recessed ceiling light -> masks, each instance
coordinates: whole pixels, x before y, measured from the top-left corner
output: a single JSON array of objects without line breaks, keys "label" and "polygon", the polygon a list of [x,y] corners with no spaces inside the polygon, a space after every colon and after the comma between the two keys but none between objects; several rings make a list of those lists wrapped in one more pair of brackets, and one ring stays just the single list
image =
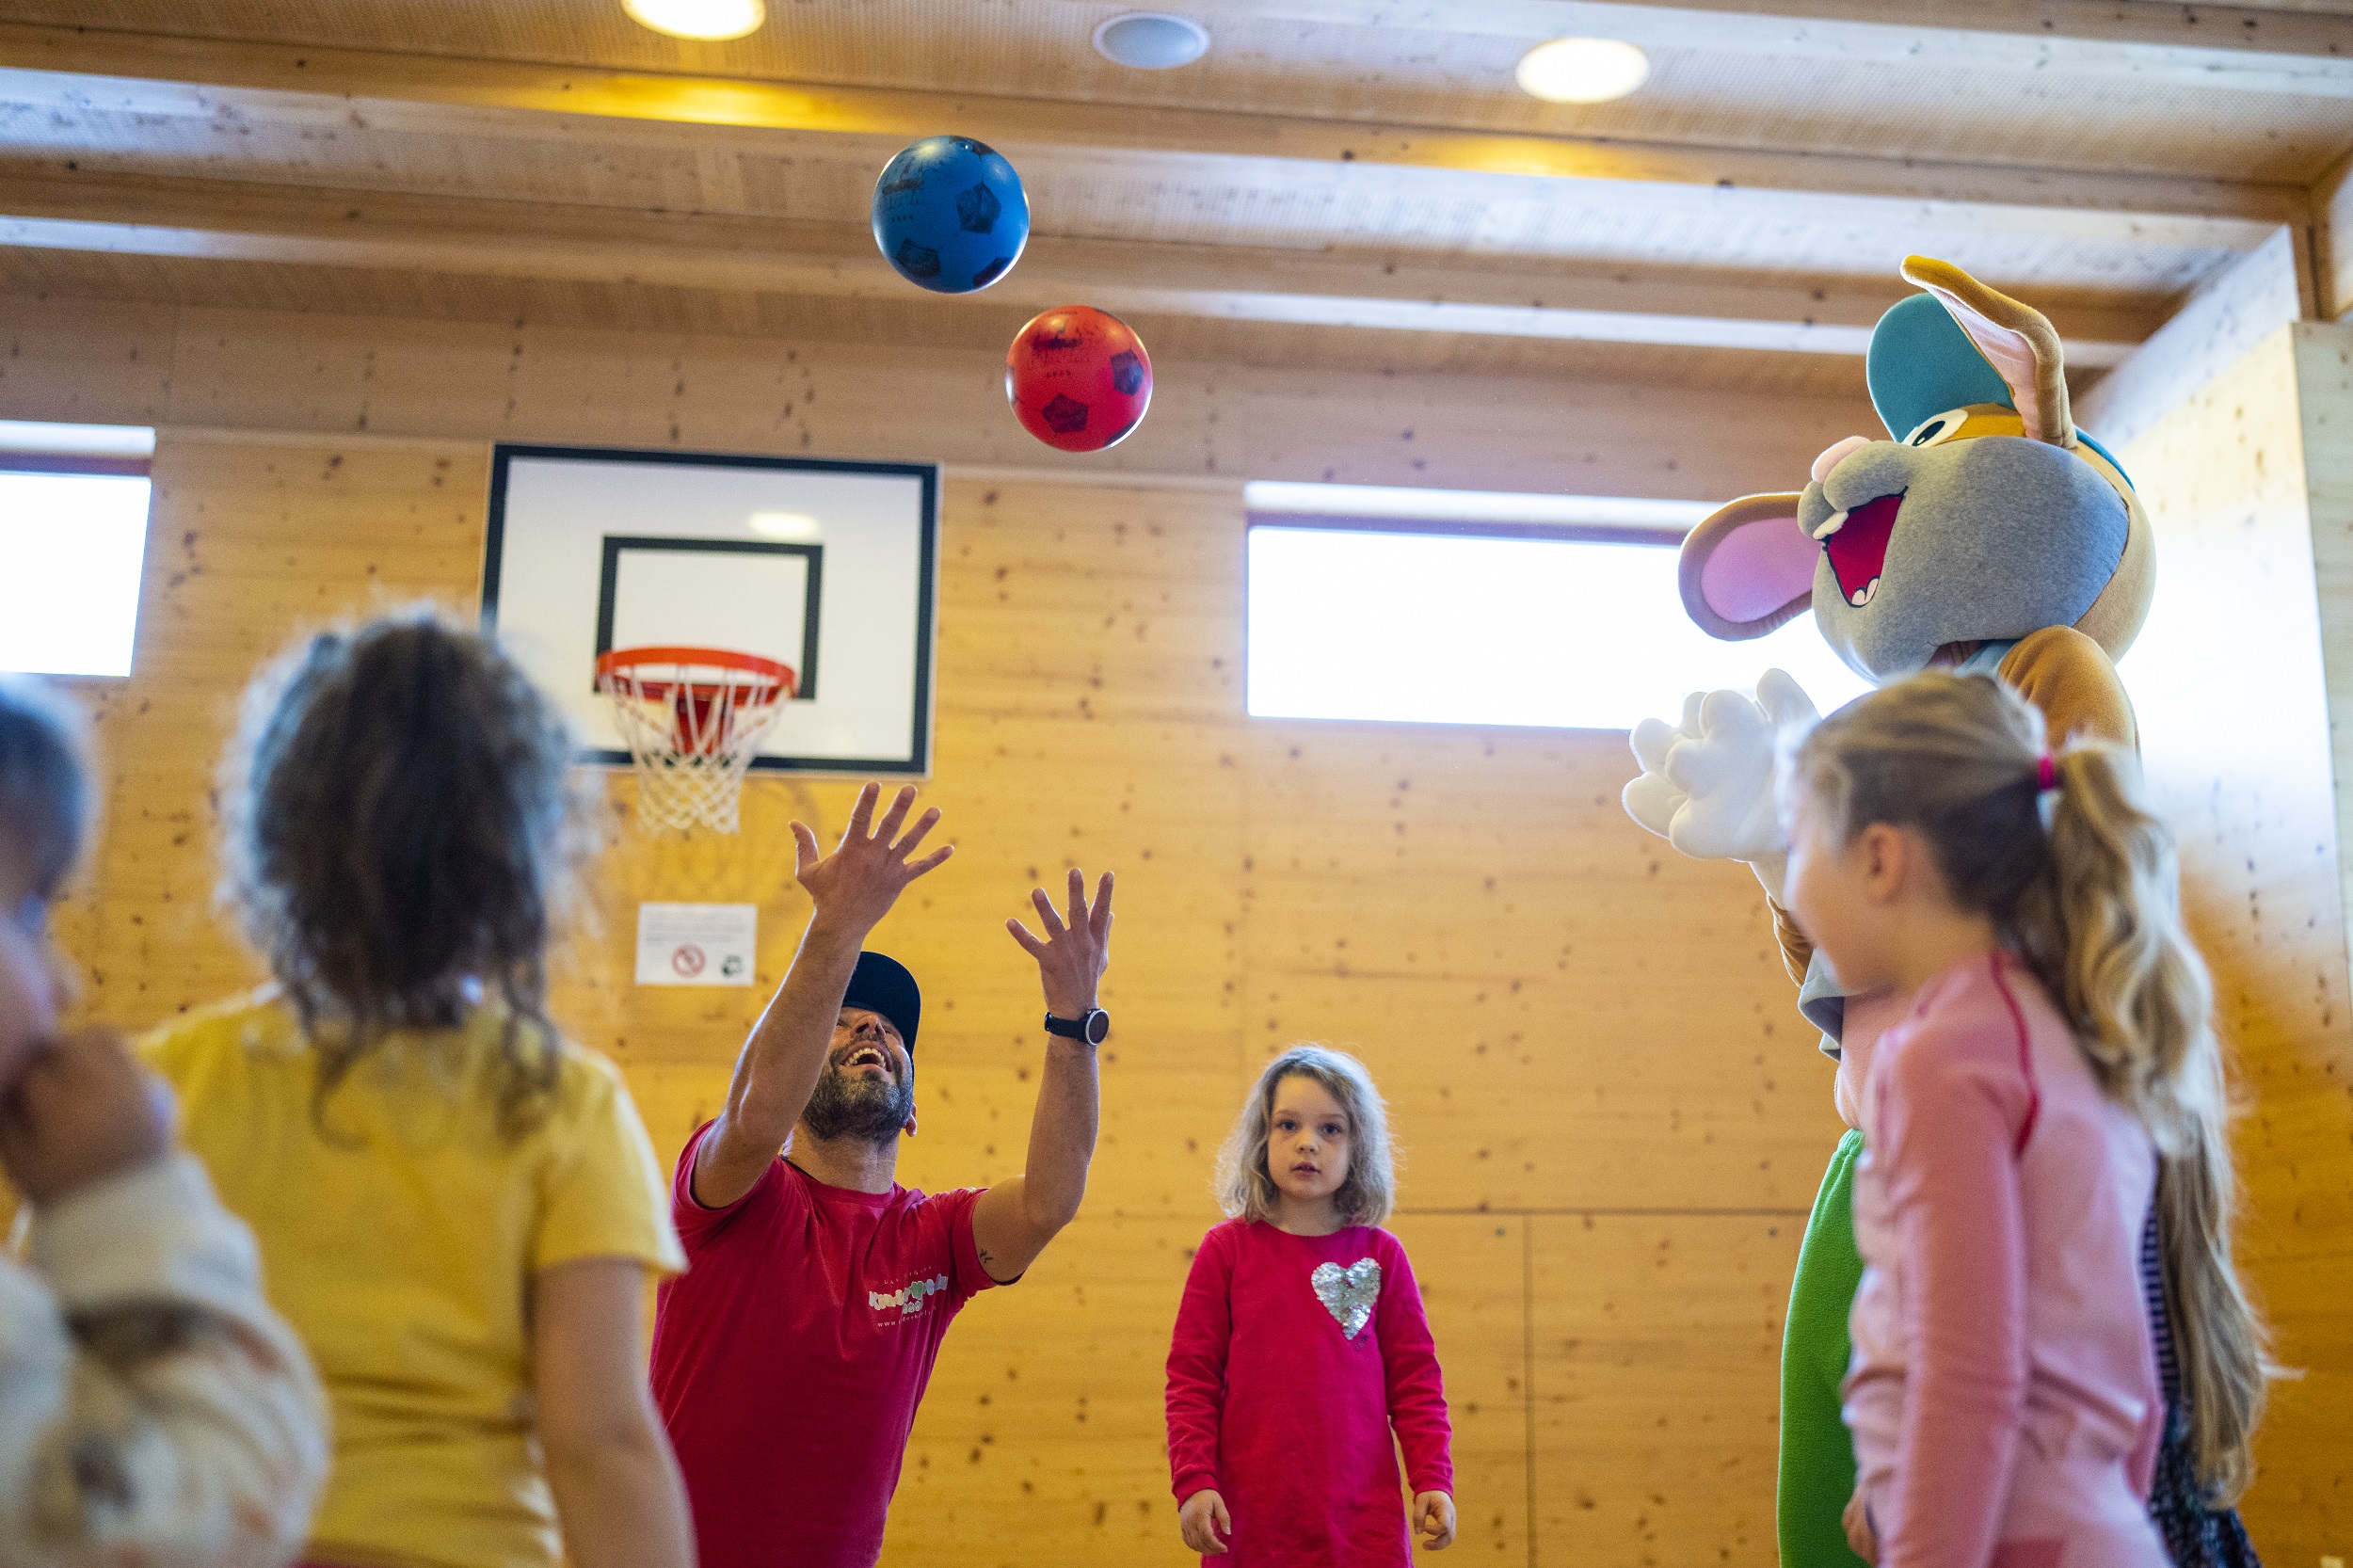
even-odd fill
[{"label": "recessed ceiling light", "polygon": [[1529,51],[1515,69],[1518,85],[1531,96],[1553,103],[1598,104],[1625,97],[1639,88],[1649,75],[1649,61],[1642,49],[1622,40],[1568,37],[1543,43]]},{"label": "recessed ceiling light", "polygon": [[1094,34],[1095,46],[1105,57],[1120,65],[1145,70],[1166,70],[1189,64],[1204,56],[1210,40],[1205,28],[1190,19],[1163,12],[1132,12],[1112,18],[1099,24]]},{"label": "recessed ceiling light", "polygon": [[765,19],[764,0],[623,0],[624,9],[637,22],[654,30],[676,37],[700,40],[722,40],[744,37],[758,28]]}]

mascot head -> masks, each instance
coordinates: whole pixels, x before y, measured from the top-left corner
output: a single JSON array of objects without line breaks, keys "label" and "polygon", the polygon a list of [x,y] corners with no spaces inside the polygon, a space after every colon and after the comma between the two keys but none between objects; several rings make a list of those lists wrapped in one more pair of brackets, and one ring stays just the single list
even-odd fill
[{"label": "mascot head", "polygon": [[2154,552],[2150,524],[2128,478],[2113,459],[2073,424],[2058,338],[2045,317],[1943,262],[1913,256],[1902,275],[1928,292],[1896,304],[1875,327],[1866,360],[1870,396],[1892,440],[1846,439],[1819,456],[1802,493],[1747,496],[1718,510],[1686,537],[1680,559],[1681,596],[1692,619],[1713,636],[1735,641],[1765,635],[1810,606],[1826,640],[1855,671],[1881,684],[1919,671],[1949,645],[2016,639],[2050,626],[2074,626],[2117,659],[2138,634],[2153,594]]}]

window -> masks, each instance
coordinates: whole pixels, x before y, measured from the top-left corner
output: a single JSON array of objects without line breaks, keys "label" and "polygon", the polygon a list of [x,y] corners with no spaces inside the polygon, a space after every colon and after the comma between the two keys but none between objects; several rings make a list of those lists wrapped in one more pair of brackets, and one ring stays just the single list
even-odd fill
[{"label": "window", "polygon": [[1626,729],[1647,715],[1674,720],[1687,692],[1731,687],[1750,690],[1767,667],[1787,669],[1824,712],[1866,690],[1802,616],[1768,637],[1745,643],[1716,642],[1689,622],[1678,595],[1675,551],[1683,531],[1713,509],[1708,504],[1339,487],[1253,485],[1249,488],[1247,707],[1257,716]]},{"label": "window", "polygon": [[58,675],[122,677],[131,673],[151,488],[148,471],[154,440],[152,428],[0,422],[0,670]]}]

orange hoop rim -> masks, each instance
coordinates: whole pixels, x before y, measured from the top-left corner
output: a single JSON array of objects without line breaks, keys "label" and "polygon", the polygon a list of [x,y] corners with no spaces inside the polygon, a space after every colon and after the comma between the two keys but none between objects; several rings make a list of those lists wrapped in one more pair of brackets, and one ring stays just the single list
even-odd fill
[{"label": "orange hoop rim", "polygon": [[660,645],[612,650],[598,657],[594,670],[600,690],[615,680],[630,680],[645,699],[662,701],[678,686],[696,695],[714,696],[736,681],[683,680],[675,675],[649,680],[636,673],[641,666],[664,664],[686,667],[699,666],[724,670],[773,684],[772,692],[752,698],[760,703],[797,696],[797,674],[791,665],[763,656],[734,650],[700,647]]}]

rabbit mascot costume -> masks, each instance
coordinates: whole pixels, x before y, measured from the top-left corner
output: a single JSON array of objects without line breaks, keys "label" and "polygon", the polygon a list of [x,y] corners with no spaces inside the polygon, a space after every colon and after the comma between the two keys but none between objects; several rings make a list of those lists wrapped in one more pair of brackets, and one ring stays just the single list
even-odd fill
[{"label": "rabbit mascot costume", "polygon": [[[1865,362],[1870,396],[1892,439],[1847,438],[1817,457],[1805,490],[1734,500],[1694,529],[1681,548],[1680,586],[1686,612],[1708,634],[1732,641],[1762,636],[1810,608],[1820,632],[1851,668],[1882,684],[1933,666],[1998,675],[2043,711],[2053,738],[2081,734],[2137,747],[2136,719],[2114,667],[2141,628],[2153,594],[2154,552],[2150,522],[2121,467],[2072,421],[2058,338],[2045,317],[1945,263],[1913,256],[1902,275],[1925,291],[1894,306],[1875,328]],[[1849,1364],[1848,1313],[1862,1274],[1850,1220],[1851,1176],[1863,1144],[1856,1125],[1872,1047],[1910,1002],[1896,995],[1847,995],[1781,906],[1784,856],[1772,792],[1776,731],[1815,715],[1811,701],[1778,669],[1760,681],[1755,698],[1733,690],[1690,696],[1677,726],[1647,719],[1631,738],[1641,773],[1624,792],[1629,814],[1689,856],[1744,860],[1763,882],[1802,1014],[1823,1032],[1821,1048],[1837,1064],[1834,1095],[1849,1129],[1833,1158],[1806,1226],[1785,1331],[1778,1506],[1780,1561],[1787,1568],[1857,1565],[1840,1521],[1856,1480],[1852,1447],[1840,1416],[1840,1384]],[[2151,1507],[2176,1561],[2184,1566],[2254,1562],[2235,1514],[2201,1504],[2177,1390],[2169,1382],[2167,1442]],[[2149,1302],[2153,1330],[2170,1363],[2162,1288]]]}]

